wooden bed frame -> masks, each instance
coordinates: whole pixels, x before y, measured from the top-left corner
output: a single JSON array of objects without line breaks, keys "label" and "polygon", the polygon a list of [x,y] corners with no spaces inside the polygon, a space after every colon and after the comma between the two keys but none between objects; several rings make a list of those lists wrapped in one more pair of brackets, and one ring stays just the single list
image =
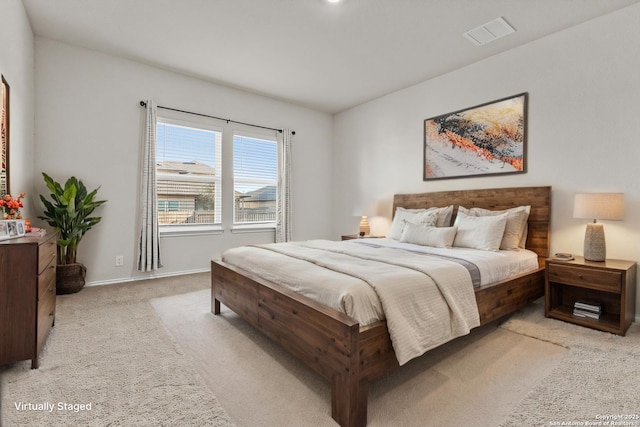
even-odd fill
[{"label": "wooden bed frame", "polygon": [[[361,427],[367,425],[368,382],[398,367],[385,320],[361,327],[353,318],[285,288],[220,261],[211,261],[212,313],[219,314],[222,303],[318,373],[331,382],[331,400],[332,416],[342,427]],[[528,227],[527,248],[539,255],[539,268],[532,272],[479,288],[475,292],[482,325],[516,311],[544,294],[544,259],[549,256],[549,242],[551,187],[520,187],[398,195],[394,196],[394,207],[419,208],[454,205],[454,218],[459,206],[500,210],[522,205],[531,205]]]}]

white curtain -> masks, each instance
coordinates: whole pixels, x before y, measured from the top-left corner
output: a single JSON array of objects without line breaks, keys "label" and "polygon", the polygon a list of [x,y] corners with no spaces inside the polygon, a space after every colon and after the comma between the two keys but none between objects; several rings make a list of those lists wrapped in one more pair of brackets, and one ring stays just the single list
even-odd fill
[{"label": "white curtain", "polygon": [[291,180],[291,147],[292,129],[284,129],[282,133],[282,137],[278,142],[278,183],[276,230],[276,242],[286,242],[291,240],[291,198],[290,194]]},{"label": "white curtain", "polygon": [[144,138],[144,147],[141,171],[139,208],[140,222],[141,226],[139,244],[138,270],[147,272],[155,270],[161,267],[159,237],[157,196],[156,189],[156,137],[157,107],[154,101],[147,101],[146,127]]}]

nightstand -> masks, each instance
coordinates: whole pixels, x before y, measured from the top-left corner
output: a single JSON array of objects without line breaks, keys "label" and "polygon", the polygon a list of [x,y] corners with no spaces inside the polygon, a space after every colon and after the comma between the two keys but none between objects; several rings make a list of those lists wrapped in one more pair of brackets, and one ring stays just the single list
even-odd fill
[{"label": "nightstand", "polygon": [[[360,236],[355,234],[350,234],[352,235],[343,235],[341,236],[341,240],[348,240],[357,239],[361,238]],[[366,235],[368,236],[363,236],[362,238],[382,238],[385,236],[378,236]]]},{"label": "nightstand", "polygon": [[341,236],[341,240],[347,240],[358,239],[359,237],[360,236],[354,234],[352,235],[343,235]]},{"label": "nightstand", "polygon": [[[545,316],[600,330],[617,334],[624,335],[635,317],[636,285],[636,262],[623,260],[608,259],[603,262],[595,262],[587,261],[581,257],[577,257],[573,260],[547,259],[545,271]],[[574,303],[579,300],[589,301],[599,304],[602,308],[602,313],[598,319],[580,317],[573,315]]]}]

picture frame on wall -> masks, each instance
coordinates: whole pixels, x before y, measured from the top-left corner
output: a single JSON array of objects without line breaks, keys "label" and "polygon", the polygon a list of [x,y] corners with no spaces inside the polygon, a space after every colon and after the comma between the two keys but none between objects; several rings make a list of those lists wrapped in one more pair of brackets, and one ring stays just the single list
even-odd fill
[{"label": "picture frame on wall", "polygon": [[9,184],[9,153],[10,123],[10,87],[3,74],[0,74],[0,195],[8,194],[10,193]]},{"label": "picture frame on wall", "polygon": [[527,114],[528,92],[515,95],[434,117],[424,120],[423,181],[429,180],[525,173],[526,169],[527,135]]}]

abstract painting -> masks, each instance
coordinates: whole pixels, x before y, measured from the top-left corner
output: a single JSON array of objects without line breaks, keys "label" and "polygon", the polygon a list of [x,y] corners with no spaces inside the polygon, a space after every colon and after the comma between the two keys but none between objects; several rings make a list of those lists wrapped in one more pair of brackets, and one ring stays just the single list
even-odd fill
[{"label": "abstract painting", "polygon": [[429,180],[518,173],[526,173],[526,158],[527,92],[424,120],[424,154],[423,177],[425,181]]},{"label": "abstract painting", "polygon": [[9,86],[3,75],[0,75],[0,159],[1,163],[0,174],[0,196],[9,193],[9,169],[8,165],[9,159],[9,105]]}]

